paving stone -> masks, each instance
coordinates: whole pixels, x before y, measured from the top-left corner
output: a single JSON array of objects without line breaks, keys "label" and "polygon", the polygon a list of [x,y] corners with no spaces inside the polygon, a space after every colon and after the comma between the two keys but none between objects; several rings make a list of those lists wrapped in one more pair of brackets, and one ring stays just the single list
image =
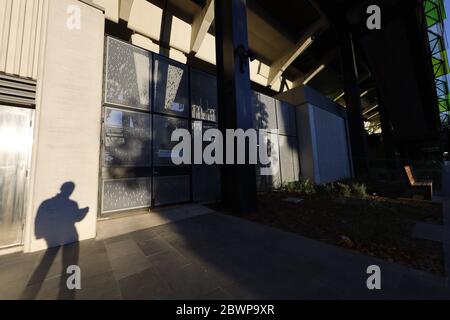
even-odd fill
[{"label": "paving stone", "polygon": [[155,254],[151,256],[150,260],[153,266],[158,270],[162,272],[177,272],[184,267],[192,263],[192,262],[180,254],[175,250],[166,251]]},{"label": "paving stone", "polygon": [[150,228],[152,229],[147,229],[139,231],[134,232],[128,235],[131,238],[137,243],[148,240],[158,237],[158,235],[155,231],[154,228]]},{"label": "paving stone", "polygon": [[166,242],[159,237],[156,237],[148,240],[143,240],[137,243],[137,244],[142,252],[147,256],[152,256],[152,255],[172,250],[174,249]]},{"label": "paving stone", "polygon": [[110,261],[113,272],[117,281],[140,272],[150,267],[151,263],[147,257],[141,252],[132,252],[132,253],[112,259]]},{"label": "paving stone", "polygon": [[75,297],[78,300],[114,300],[122,298],[119,286],[116,280],[112,271],[103,273],[92,276],[91,273],[84,277],[82,272],[81,288],[81,290],[77,290]]},{"label": "paving stone", "polygon": [[53,277],[55,278],[48,279],[42,282],[29,285],[24,290],[21,296],[21,299],[26,300],[54,300],[59,299],[66,300],[70,300],[74,298],[76,294],[75,292],[68,292],[64,282],[62,281],[60,277]]},{"label": "paving stone", "polygon": [[122,241],[106,244],[106,248],[108,255],[109,256],[111,260],[125,257],[133,253],[142,253],[141,249],[139,247],[134,240],[130,239],[122,240]]},{"label": "paving stone", "polygon": [[[49,261],[35,283],[29,283],[28,279],[38,266],[44,256],[43,252],[35,254],[15,254],[0,258],[0,299],[30,298],[45,299],[65,298],[69,299],[229,299],[416,299],[421,297],[446,298],[449,292],[448,280],[400,265],[364,255],[357,252],[326,244],[252,222],[219,214],[210,214],[101,241],[89,241],[66,247],[67,254],[79,251],[78,262],[82,270],[82,290],[75,293],[60,290],[60,277],[64,263],[62,250],[46,257]],[[382,272],[382,292],[371,292],[365,288],[367,265],[380,265]],[[446,254],[447,263],[450,255]]]},{"label": "paving stone", "polygon": [[234,299],[233,296],[224,289],[220,287],[207,294],[199,297],[197,298],[200,300],[221,300],[219,301],[228,300],[232,300]]},{"label": "paving stone", "polygon": [[140,272],[128,277],[122,279],[118,281],[121,292],[122,299],[145,300],[160,300],[167,299],[173,295],[172,291],[168,283],[159,274],[152,266]]},{"label": "paving stone", "polygon": [[441,225],[430,224],[424,223],[417,223],[415,227],[415,229],[413,235],[417,238],[429,240],[443,242],[444,238],[444,235],[445,227]]},{"label": "paving stone", "polygon": [[190,264],[180,269],[176,272],[164,272],[158,271],[161,276],[169,285],[172,291],[170,299],[184,300],[187,299],[194,299],[207,294],[220,287],[219,283],[217,279],[211,278],[205,270],[200,266],[194,264]]}]

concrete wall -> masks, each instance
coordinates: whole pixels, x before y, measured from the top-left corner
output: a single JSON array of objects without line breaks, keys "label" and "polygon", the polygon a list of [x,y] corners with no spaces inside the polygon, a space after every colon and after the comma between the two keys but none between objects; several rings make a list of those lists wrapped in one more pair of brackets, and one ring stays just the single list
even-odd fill
[{"label": "concrete wall", "polygon": [[299,132],[299,137],[300,155],[302,166],[302,177],[309,179],[317,184],[332,182],[338,180],[351,177],[351,164],[349,156],[349,148],[346,124],[346,120],[335,114],[310,104],[305,104],[298,107],[297,117]]},{"label": "concrete wall", "polygon": [[[257,92],[253,90],[251,99],[253,107],[254,128],[263,133],[267,139],[268,154],[271,164],[269,171],[271,175],[261,176],[260,166],[257,166],[257,183],[259,190],[263,191],[278,188],[291,182],[299,181],[300,165],[296,125],[296,111],[294,106]],[[268,166],[261,166],[263,168]]]},{"label": "concrete wall", "polygon": [[345,110],[319,93],[308,87],[299,87],[284,93],[277,96],[278,99],[283,100],[296,106],[296,113],[298,138],[301,169],[301,177],[305,179],[309,179],[317,184],[326,183],[350,177],[352,176],[352,163],[349,150],[349,142],[347,128],[347,123]]},{"label": "concrete wall", "polygon": [[[35,251],[52,246],[96,237],[96,227],[98,200],[99,155],[100,143],[103,63],[104,31],[104,15],[102,11],[76,0],[48,0],[48,9],[45,38],[37,87],[37,101],[29,202],[25,238],[25,252]],[[71,4],[80,7],[81,28],[72,30],[67,27],[67,21],[70,15],[66,12]]]}]

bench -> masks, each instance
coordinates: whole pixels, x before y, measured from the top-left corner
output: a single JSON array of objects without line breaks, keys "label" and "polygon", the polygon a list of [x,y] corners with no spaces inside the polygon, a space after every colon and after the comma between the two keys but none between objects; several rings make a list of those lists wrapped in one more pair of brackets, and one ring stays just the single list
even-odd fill
[{"label": "bench", "polygon": [[416,190],[420,190],[424,195],[425,200],[432,200],[433,188],[433,181],[431,180],[418,179],[415,174],[414,171],[411,166],[408,165],[403,167],[406,173],[410,187]]}]

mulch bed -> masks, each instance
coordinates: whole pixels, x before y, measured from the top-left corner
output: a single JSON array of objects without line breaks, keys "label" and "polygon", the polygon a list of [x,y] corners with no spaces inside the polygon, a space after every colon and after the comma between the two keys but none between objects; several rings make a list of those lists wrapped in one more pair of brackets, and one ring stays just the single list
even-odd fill
[{"label": "mulch bed", "polygon": [[[376,196],[371,196],[366,199],[347,198],[339,196],[321,195],[300,196],[283,192],[274,192],[259,195],[259,212],[245,217],[250,220],[331,244],[341,246],[390,261],[407,265],[428,272],[440,275],[445,275],[442,244],[432,241],[416,239],[411,236],[416,222],[422,222],[442,224],[442,204],[410,200],[398,200]],[[288,203],[283,200],[289,197],[300,197],[305,200],[299,204]]]}]

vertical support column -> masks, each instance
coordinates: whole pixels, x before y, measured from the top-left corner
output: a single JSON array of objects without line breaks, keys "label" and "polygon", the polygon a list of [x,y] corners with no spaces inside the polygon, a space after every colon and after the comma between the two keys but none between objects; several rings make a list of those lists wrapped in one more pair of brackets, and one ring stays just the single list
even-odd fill
[{"label": "vertical support column", "polygon": [[344,88],[347,111],[352,154],[355,173],[357,177],[365,176],[369,173],[367,153],[367,147],[364,130],[364,126],[362,112],[362,107],[360,95],[361,94],[358,82],[358,73],[356,64],[355,55],[351,34],[347,32],[343,32],[341,39],[341,53],[344,81]]},{"label": "vertical support column", "polygon": [[[248,51],[246,0],[215,0],[215,9],[216,51],[218,82],[219,112],[219,127],[225,137],[226,129],[240,129],[247,130],[253,128],[253,115],[250,96],[250,84],[249,63],[247,58],[239,55],[237,51]],[[239,214],[246,214],[256,210],[256,165],[244,164],[246,165],[221,165],[222,199],[226,209]]]},{"label": "vertical support column", "polygon": [[[27,222],[25,233],[25,252],[31,252],[84,240],[95,238],[96,230],[98,199],[101,117],[104,37],[105,19],[103,12],[85,3],[74,0],[50,0],[45,2],[43,22],[46,26],[44,30],[37,89],[37,97],[33,151],[29,192]],[[67,11],[70,6],[75,6],[80,9],[80,27],[69,28],[67,22],[68,16]],[[89,50],[80,50],[80,48],[89,48]]]},{"label": "vertical support column", "polygon": [[400,163],[397,155],[392,125],[389,116],[388,111],[382,99],[382,96],[379,92],[378,97],[379,110],[382,132],[383,144],[386,158],[385,165],[387,169],[391,171],[391,179],[395,179],[400,178],[401,172]]}]

